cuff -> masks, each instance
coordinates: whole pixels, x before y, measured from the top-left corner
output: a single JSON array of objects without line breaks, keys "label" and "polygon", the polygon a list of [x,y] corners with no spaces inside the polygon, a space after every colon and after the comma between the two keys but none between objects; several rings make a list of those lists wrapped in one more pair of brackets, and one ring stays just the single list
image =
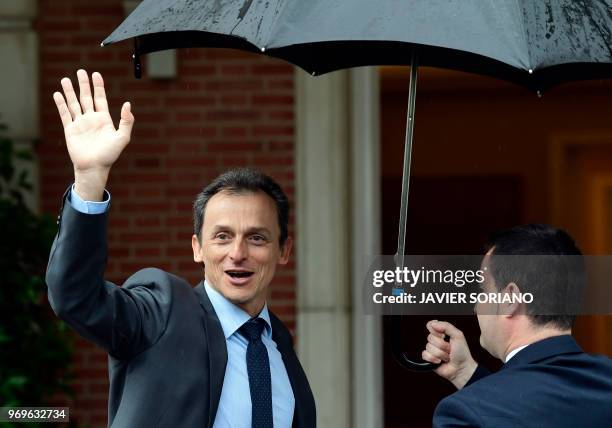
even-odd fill
[{"label": "cuff", "polygon": [[86,201],[82,199],[74,189],[74,184],[73,184],[67,198],[68,201],[73,208],[78,211],[85,214],[100,214],[104,213],[108,210],[110,203],[110,194],[106,189],[104,192],[103,201],[98,202],[90,201]]}]

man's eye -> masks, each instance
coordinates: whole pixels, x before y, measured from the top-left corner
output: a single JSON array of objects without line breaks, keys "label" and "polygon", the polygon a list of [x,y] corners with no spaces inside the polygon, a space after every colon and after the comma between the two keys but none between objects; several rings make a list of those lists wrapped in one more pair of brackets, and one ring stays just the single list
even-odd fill
[{"label": "man's eye", "polygon": [[230,238],[228,234],[226,233],[218,233],[215,237],[216,239],[221,240],[226,240]]},{"label": "man's eye", "polygon": [[266,238],[261,235],[253,235],[250,237],[250,241],[256,244],[260,244],[259,245],[263,244],[267,242]]}]

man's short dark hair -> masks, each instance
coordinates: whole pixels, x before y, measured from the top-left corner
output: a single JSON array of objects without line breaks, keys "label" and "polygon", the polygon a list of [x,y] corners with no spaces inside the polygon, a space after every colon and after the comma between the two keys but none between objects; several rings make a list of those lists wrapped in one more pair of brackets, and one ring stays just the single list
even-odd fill
[{"label": "man's short dark hair", "polygon": [[206,205],[212,196],[222,191],[238,194],[246,192],[263,192],[269,196],[274,200],[276,206],[278,223],[280,230],[279,245],[283,246],[288,236],[289,204],[286,196],[279,184],[270,177],[258,171],[247,168],[237,168],[226,171],[217,177],[198,194],[193,204],[193,219],[194,233],[201,243],[201,233]]},{"label": "man's short dark hair", "polygon": [[[535,325],[552,325],[561,329],[568,329],[572,327],[586,282],[586,276],[582,254],[572,237],[565,231],[546,224],[530,224],[499,231],[491,236],[486,245],[486,251],[493,249],[490,265],[492,275],[498,290],[504,289],[511,281],[518,285],[521,293],[532,293],[534,297],[533,302],[527,306],[527,314]],[[502,257],[504,256],[527,256],[525,257]]]}]

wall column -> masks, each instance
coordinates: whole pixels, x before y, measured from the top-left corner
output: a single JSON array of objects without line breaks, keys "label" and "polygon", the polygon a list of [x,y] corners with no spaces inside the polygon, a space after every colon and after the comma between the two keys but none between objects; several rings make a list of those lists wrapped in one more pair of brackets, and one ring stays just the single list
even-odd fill
[{"label": "wall column", "polygon": [[317,404],[318,427],[348,428],[350,424],[350,305],[348,241],[350,228],[348,153],[348,98],[349,80],[347,71],[341,71],[314,78],[300,70],[296,70],[296,217],[297,295],[297,331],[299,356],[309,378]]},{"label": "wall column", "polygon": [[300,359],[308,375],[316,399],[319,426],[337,428],[382,426],[382,375],[380,343],[381,339],[380,320],[363,314],[363,304],[359,301],[364,256],[380,252],[379,185],[378,76],[375,68],[335,72],[314,78],[296,69],[296,170],[297,334]]}]

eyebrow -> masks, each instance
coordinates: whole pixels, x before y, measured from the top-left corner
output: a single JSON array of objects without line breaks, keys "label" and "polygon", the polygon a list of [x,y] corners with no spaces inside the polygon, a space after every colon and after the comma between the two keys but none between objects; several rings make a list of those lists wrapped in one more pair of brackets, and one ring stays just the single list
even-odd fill
[{"label": "eyebrow", "polygon": [[[268,228],[264,227],[250,227],[246,229],[245,234],[249,235],[252,234],[262,234],[267,236],[271,236],[273,234],[272,233]],[[226,225],[217,225],[213,227],[212,233],[215,233],[223,231],[229,231],[227,232],[233,231],[232,228]]]}]

